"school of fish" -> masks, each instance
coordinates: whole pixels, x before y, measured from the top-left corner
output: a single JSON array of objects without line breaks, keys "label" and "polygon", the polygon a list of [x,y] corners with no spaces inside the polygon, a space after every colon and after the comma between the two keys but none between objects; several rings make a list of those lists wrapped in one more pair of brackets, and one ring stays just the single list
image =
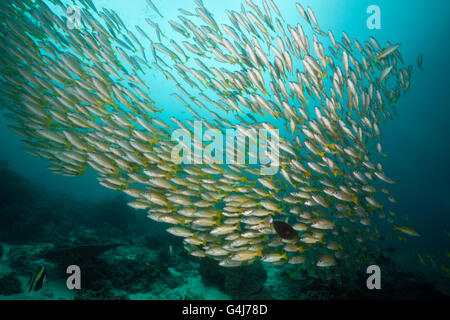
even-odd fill
[{"label": "school of fish", "polygon": [[[239,11],[226,10],[229,23],[219,24],[201,0],[195,0],[196,9],[191,12],[180,8],[177,20],[165,20],[154,2],[146,0],[146,4],[154,14],[146,20],[147,26],[127,26],[116,11],[105,8],[98,9],[91,0],[11,0],[0,3],[1,40],[0,73],[1,106],[12,130],[20,135],[28,153],[50,160],[50,171],[67,176],[79,176],[91,169],[98,173],[98,183],[108,188],[121,191],[135,199],[129,205],[134,208],[147,211],[149,218],[169,225],[167,232],[183,238],[186,250],[193,256],[213,258],[223,267],[235,267],[259,260],[277,265],[288,264],[328,268],[353,259],[369,243],[386,239],[379,227],[380,223],[390,225],[390,231],[411,236],[420,236],[416,231],[401,223],[401,218],[388,208],[397,202],[387,187],[395,182],[379,161],[385,154],[382,148],[382,124],[396,116],[395,103],[409,89],[413,67],[404,65],[398,44],[379,44],[374,37],[362,44],[343,32],[341,36],[322,30],[311,8],[304,8],[300,2],[292,5],[298,12],[298,25],[287,25],[274,0],[244,0]],[[173,130],[181,128],[192,135],[194,131],[194,121],[200,121],[205,128],[218,130],[224,134],[228,127],[246,135],[251,129],[266,129],[279,139],[279,152],[270,156],[278,158],[279,170],[275,175],[262,175],[257,167],[241,163],[223,164],[209,162],[189,164],[173,162],[172,150],[179,143],[171,138]],[[178,90],[172,94],[190,114],[191,119],[182,119],[171,113],[170,123],[160,116],[165,109],[152,99],[152,86],[144,77],[149,74],[172,81]],[[273,220],[288,223],[297,234],[286,239],[274,229]],[[79,8],[80,25],[75,27],[66,14]],[[182,40],[171,39],[162,31],[163,22]],[[237,144],[246,147],[246,138],[237,140]],[[423,60],[420,56],[417,62],[420,69]]]}]

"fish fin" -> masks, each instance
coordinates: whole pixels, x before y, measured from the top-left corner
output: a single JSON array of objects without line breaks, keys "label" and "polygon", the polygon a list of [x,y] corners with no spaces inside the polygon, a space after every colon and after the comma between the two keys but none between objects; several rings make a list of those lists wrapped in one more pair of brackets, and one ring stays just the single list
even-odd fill
[{"label": "fish fin", "polygon": [[257,256],[262,257],[263,257],[262,250],[263,249],[257,249],[256,254]]}]

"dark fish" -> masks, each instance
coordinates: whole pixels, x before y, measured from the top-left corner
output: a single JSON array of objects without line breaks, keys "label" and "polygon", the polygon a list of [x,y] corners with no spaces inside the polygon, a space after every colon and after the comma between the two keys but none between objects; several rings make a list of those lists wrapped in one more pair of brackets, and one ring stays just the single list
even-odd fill
[{"label": "dark fish", "polygon": [[272,224],[273,224],[275,230],[280,237],[287,240],[297,240],[298,236],[296,232],[292,227],[292,226],[287,223],[280,221],[272,220]]},{"label": "dark fish", "polygon": [[46,280],[46,271],[45,266],[41,265],[40,265],[35,273],[33,274],[28,283],[29,287],[28,292],[33,291],[37,291],[41,289],[43,285]]},{"label": "dark fish", "polygon": [[423,56],[421,55],[419,55],[417,59],[417,63],[418,67],[421,71],[424,71],[422,66],[423,62]]}]

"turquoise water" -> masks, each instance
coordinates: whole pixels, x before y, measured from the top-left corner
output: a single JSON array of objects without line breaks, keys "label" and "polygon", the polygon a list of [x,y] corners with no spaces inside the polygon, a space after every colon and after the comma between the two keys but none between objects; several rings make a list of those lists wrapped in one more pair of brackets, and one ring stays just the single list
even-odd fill
[{"label": "turquoise water", "polygon": [[[382,46],[387,41],[401,44],[400,50],[406,65],[412,64],[414,68],[409,92],[398,101],[396,108],[398,116],[383,127],[383,150],[389,157],[381,159],[385,170],[398,182],[390,190],[399,202],[395,208],[399,215],[408,217],[408,224],[414,227],[422,236],[418,238],[411,238],[406,244],[394,241],[400,252],[411,255],[415,252],[431,253],[448,264],[445,255],[450,249],[450,238],[443,230],[450,230],[450,172],[448,168],[450,161],[450,128],[448,124],[450,113],[450,100],[448,91],[450,87],[450,70],[448,56],[450,45],[447,33],[449,29],[450,2],[442,0],[432,2],[399,0],[391,1],[370,1],[306,0],[301,2],[304,8],[309,7],[313,9],[322,30],[333,30],[334,35],[339,39],[342,31],[362,43],[374,36]],[[58,176],[47,170],[48,163],[24,153],[20,138],[6,128],[7,121],[0,117],[0,159],[8,161],[8,167],[31,181],[40,185],[57,199],[61,194],[83,201],[102,202],[105,198],[110,199],[121,193],[100,187],[97,182],[95,172],[90,172],[82,177],[70,178]],[[195,3],[188,1],[162,1],[157,5],[165,19],[159,18],[147,5],[144,0],[116,0],[100,1],[92,0],[98,8],[106,7],[117,11],[127,26],[144,26],[149,35],[155,35],[144,18],[156,19],[166,37],[180,41],[182,36],[173,32],[167,22],[176,18],[179,7],[191,11],[195,8]],[[158,73],[151,72],[143,78],[150,88],[150,95],[164,111],[162,117],[168,120],[174,113],[180,118],[192,119],[177,99],[171,94],[178,91],[171,81],[165,79]],[[225,22],[229,24],[225,9],[240,11],[241,0],[222,1],[204,0],[205,4],[219,24]],[[281,0],[277,4],[287,23],[294,25],[301,19],[293,1]],[[368,18],[367,7],[374,4],[381,8],[381,30],[368,30],[366,23]],[[415,65],[418,54],[423,54],[424,72],[419,71]],[[419,263],[417,257],[412,260]]]}]

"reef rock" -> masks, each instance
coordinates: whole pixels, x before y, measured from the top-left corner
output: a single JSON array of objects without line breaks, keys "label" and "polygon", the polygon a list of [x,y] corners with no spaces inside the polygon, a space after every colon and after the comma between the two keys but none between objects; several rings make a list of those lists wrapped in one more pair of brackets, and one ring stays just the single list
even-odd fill
[{"label": "reef rock", "polygon": [[85,245],[66,248],[61,248],[53,249],[46,251],[43,255],[46,259],[59,262],[63,262],[69,258],[73,260],[82,259],[86,259],[84,260],[95,258],[107,251],[116,248],[122,244],[109,244],[107,245]]},{"label": "reef rock", "polygon": [[205,285],[216,286],[225,293],[229,295],[234,299],[264,299],[271,298],[263,291],[264,284],[267,278],[267,274],[260,262],[255,263],[248,266],[244,266],[235,268],[225,268],[218,266],[216,262],[212,260],[202,259],[199,269],[199,272]]},{"label": "reef rock", "polygon": [[11,274],[10,274],[0,278],[0,295],[7,296],[22,293],[21,283],[20,280],[15,277]]}]

